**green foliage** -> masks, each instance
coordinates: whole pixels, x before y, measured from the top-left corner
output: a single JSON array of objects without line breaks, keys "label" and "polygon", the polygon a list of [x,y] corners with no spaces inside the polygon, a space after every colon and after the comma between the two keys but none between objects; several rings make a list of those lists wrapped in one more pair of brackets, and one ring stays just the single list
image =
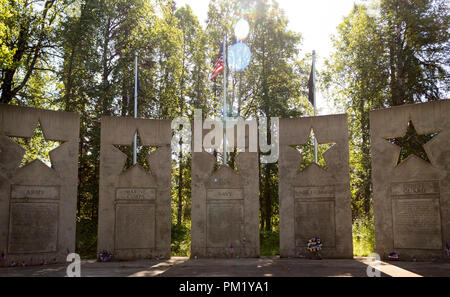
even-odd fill
[{"label": "green foliage", "polygon": [[387,52],[385,66],[390,71],[389,91],[391,96],[390,104],[395,105],[441,99],[450,89],[450,78],[448,66],[450,61],[449,53],[450,47],[449,41],[450,37],[450,13],[447,0],[402,1],[396,0],[381,0],[377,20],[381,25],[379,35]]},{"label": "green foliage", "polygon": [[[28,84],[33,75],[39,76],[41,72],[48,73],[46,72],[55,71],[55,63],[48,63],[52,56],[52,52],[50,49],[54,47],[56,42],[55,30],[61,17],[61,13],[68,3],[60,0],[32,1],[15,0],[9,1],[1,2],[0,15],[0,57],[1,70],[0,85],[1,94],[0,103],[9,103],[15,98],[26,97],[27,91]],[[27,98],[21,98],[25,101]],[[32,100],[36,100],[35,96]]]},{"label": "green foliage", "polygon": [[356,256],[367,256],[370,254],[375,252],[375,241],[374,222],[373,217],[366,216],[362,216],[354,221],[352,226],[353,246],[353,254]]},{"label": "green foliage", "polygon": [[78,217],[76,225],[76,251],[80,256],[82,258],[86,258],[93,259],[97,258],[97,222],[89,218],[82,218]]},{"label": "green foliage", "polygon": [[182,225],[172,224],[171,233],[171,256],[190,256],[191,244],[191,233],[190,224]]},{"label": "green foliage", "polygon": [[260,255],[263,256],[269,256],[278,255],[280,254],[279,247],[279,232],[277,231],[268,231],[262,230],[260,233]]},{"label": "green foliage", "polygon": [[14,7],[9,0],[0,0],[0,68],[6,68],[11,66],[13,62],[13,57],[16,51],[17,50],[8,46],[8,35],[11,35],[13,31],[9,25],[12,21],[13,16],[17,14],[17,8]]}]

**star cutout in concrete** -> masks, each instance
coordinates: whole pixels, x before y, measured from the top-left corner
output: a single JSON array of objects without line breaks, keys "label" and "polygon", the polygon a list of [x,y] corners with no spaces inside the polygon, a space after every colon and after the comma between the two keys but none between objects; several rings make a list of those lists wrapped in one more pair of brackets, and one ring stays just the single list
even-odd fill
[{"label": "star cutout in concrete", "polygon": [[31,138],[23,137],[9,137],[16,143],[25,150],[22,160],[19,167],[23,167],[28,164],[34,161],[34,160],[38,160],[42,162],[47,166],[51,168],[52,166],[50,155],[49,152],[59,147],[63,142],[61,141],[51,141],[47,139],[39,121],[38,122]]},{"label": "star cutout in concrete", "polygon": [[[147,156],[152,152],[156,151],[157,147],[155,146],[151,146],[143,145],[138,131],[136,131],[137,137],[136,136],[137,142],[136,148],[137,156],[137,162],[136,164],[140,166],[147,171],[151,171],[147,160]],[[113,145],[117,148],[123,153],[127,155],[127,159],[123,167],[123,172],[134,166],[133,161],[133,142],[129,145]]]},{"label": "star cutout in concrete", "polygon": [[409,121],[406,133],[403,137],[391,138],[387,138],[386,140],[393,144],[399,146],[401,150],[397,159],[396,165],[398,165],[405,160],[411,155],[415,155],[420,158],[429,163],[431,163],[426,152],[423,147],[424,143],[425,144],[439,133],[435,133],[425,134],[419,135],[415,129],[412,121]]},{"label": "star cutout in concrete", "polygon": [[[314,143],[315,139],[317,139],[312,128],[311,129],[310,136],[306,144],[301,145],[297,145],[291,146],[299,152],[302,156],[302,162],[300,168],[301,172],[307,167],[313,163],[315,163],[314,156]],[[328,168],[323,154],[331,148],[335,143],[322,143],[317,140],[318,143],[317,148],[317,156],[318,156],[316,164],[322,168],[322,169],[327,170]]]}]

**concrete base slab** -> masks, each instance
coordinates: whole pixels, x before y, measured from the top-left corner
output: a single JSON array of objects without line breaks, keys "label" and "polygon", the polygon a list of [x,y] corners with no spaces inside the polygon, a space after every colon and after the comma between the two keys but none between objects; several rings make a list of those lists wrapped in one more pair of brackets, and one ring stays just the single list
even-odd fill
[{"label": "concrete base slab", "polygon": [[[373,263],[367,258],[359,258],[340,260],[312,260],[274,257],[268,258],[226,259],[191,259],[184,257],[173,257],[168,260],[147,260],[120,262],[99,263],[94,260],[83,260],[81,266],[81,277],[150,277],[154,276],[167,277],[367,277],[367,267]],[[381,262],[376,266],[381,272],[381,276],[404,277],[450,277],[450,263],[414,262]],[[14,267],[0,268],[0,277],[62,277],[66,276],[67,265],[57,264],[53,265],[26,267]]]}]

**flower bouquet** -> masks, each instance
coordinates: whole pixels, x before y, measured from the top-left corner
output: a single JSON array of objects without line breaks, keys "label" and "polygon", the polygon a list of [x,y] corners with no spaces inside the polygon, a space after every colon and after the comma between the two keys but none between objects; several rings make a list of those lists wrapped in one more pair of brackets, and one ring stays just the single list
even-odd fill
[{"label": "flower bouquet", "polygon": [[99,254],[98,259],[102,262],[107,262],[111,261],[113,255],[112,254],[112,253],[106,250],[102,250],[104,251],[100,251]]},{"label": "flower bouquet", "polygon": [[322,248],[322,243],[320,238],[318,237],[314,237],[310,239],[307,244],[307,249],[311,254],[313,259],[322,259],[320,254],[319,252]]}]

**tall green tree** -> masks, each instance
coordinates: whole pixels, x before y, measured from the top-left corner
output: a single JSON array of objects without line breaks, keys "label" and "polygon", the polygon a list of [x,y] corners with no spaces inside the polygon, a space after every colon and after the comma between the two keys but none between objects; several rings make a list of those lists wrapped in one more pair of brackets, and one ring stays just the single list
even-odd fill
[{"label": "tall green tree", "polygon": [[[13,0],[2,3],[0,19],[0,31],[2,36],[1,43],[1,58],[2,62],[0,86],[1,93],[0,100],[1,103],[9,103],[22,91],[27,87],[33,74],[40,71],[54,70],[50,57],[55,44],[54,32],[55,26],[63,9],[66,5],[65,1],[50,0],[42,1]],[[39,74],[35,77],[38,78]]]},{"label": "tall green tree", "polygon": [[450,24],[450,17],[448,1],[440,0],[416,0],[412,1],[398,0],[381,0],[380,4],[378,21],[382,24],[379,37],[383,39],[388,54],[389,72],[390,76],[389,87],[391,97],[390,104],[395,105],[440,99],[450,88],[450,77],[448,72],[450,44],[449,42],[450,36],[449,28]]},{"label": "tall green tree", "polygon": [[333,37],[334,52],[326,63],[326,69],[323,74],[324,88],[342,110],[346,110],[349,116],[350,132],[350,148],[352,203],[354,217],[371,214],[372,202],[369,111],[374,109],[398,105],[440,99],[448,90],[448,66],[449,14],[442,0],[421,1],[383,0],[354,6],[351,12],[338,27],[338,33]]},{"label": "tall green tree", "polygon": [[[252,6],[257,13],[252,19],[252,34],[249,39],[250,48],[252,52],[253,59],[245,79],[245,85],[254,87],[247,91],[250,96],[250,102],[244,106],[243,110],[250,113],[257,118],[262,116],[268,118],[268,141],[271,142],[270,123],[270,116],[285,117],[298,115],[295,111],[287,108],[289,101],[299,97],[298,78],[294,70],[295,60],[301,39],[300,35],[287,30],[287,19],[279,8],[276,2],[264,1],[255,1]],[[272,230],[274,220],[278,204],[277,164],[261,164],[260,169],[261,173],[260,188],[261,220],[261,229]]]},{"label": "tall green tree", "polygon": [[[206,80],[205,65],[206,60],[204,55],[205,47],[205,39],[203,31],[196,16],[193,13],[189,5],[178,9],[175,14],[181,35],[181,67],[178,78],[177,87],[177,96],[178,100],[176,110],[177,116],[188,117],[193,114],[192,108],[205,108],[206,90],[205,78]],[[180,149],[177,157],[178,161],[177,192],[177,225],[181,225],[183,218],[183,203],[187,208],[190,203],[190,196],[185,194],[190,194],[190,185],[184,181],[188,179],[189,172],[185,169],[190,169],[186,162],[189,157],[183,154],[183,146],[182,139],[179,140]]]}]

